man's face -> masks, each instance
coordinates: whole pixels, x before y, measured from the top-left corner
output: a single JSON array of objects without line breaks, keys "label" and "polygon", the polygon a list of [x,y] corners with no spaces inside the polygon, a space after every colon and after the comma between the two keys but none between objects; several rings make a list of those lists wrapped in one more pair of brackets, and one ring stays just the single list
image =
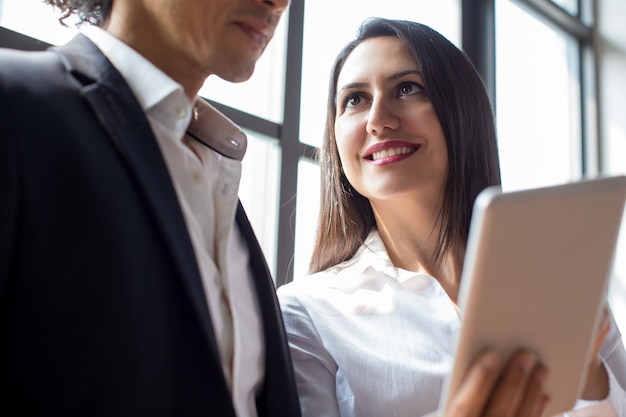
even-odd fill
[{"label": "man's face", "polygon": [[[111,23],[117,33],[114,33],[132,46],[163,70],[180,81],[179,77],[204,77],[214,74],[228,81],[235,82],[246,81],[251,75],[257,61],[272,37],[281,16],[289,4],[289,0],[125,0],[117,0],[114,5]],[[125,24],[115,26],[116,8],[121,11],[117,15],[123,15]]]}]

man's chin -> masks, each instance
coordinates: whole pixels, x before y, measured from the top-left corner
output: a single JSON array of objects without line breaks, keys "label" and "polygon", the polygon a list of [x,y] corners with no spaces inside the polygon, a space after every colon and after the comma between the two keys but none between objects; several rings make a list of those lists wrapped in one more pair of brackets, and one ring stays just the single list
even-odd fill
[{"label": "man's chin", "polygon": [[225,71],[221,74],[216,74],[221,78],[226,81],[234,83],[239,83],[244,82],[250,79],[254,72],[255,66],[256,65],[252,65],[248,67],[239,67],[235,69],[231,69],[230,71]]}]

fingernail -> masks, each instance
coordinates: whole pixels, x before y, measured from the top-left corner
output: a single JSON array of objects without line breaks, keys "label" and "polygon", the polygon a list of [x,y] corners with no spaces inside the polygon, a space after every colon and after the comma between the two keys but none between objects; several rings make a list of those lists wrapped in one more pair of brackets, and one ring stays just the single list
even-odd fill
[{"label": "fingernail", "polygon": [[483,367],[487,370],[495,370],[499,365],[499,359],[498,355],[492,352],[489,352],[484,354],[481,360],[481,363]]}]

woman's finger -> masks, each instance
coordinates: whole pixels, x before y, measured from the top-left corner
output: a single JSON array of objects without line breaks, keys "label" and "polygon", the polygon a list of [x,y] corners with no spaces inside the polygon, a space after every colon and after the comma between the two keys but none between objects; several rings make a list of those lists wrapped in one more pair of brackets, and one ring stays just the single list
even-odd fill
[{"label": "woman's finger", "polygon": [[497,354],[493,352],[486,352],[478,358],[469,370],[456,392],[452,395],[451,400],[446,411],[446,417],[478,417],[482,415],[485,406],[489,399],[490,394],[494,387],[501,367],[501,361]]},{"label": "woman's finger", "polygon": [[530,377],[527,387],[518,409],[517,417],[534,417],[542,415],[548,403],[548,398],[544,391],[545,382],[548,376],[547,368],[540,364],[535,366],[534,370]]},{"label": "woman's finger", "polygon": [[536,355],[529,351],[522,351],[515,354],[511,359],[505,368],[492,394],[485,411],[485,417],[517,416],[519,409],[523,408],[527,410],[532,408],[532,404],[527,404],[523,401],[528,401],[525,397],[525,393],[530,389],[531,394],[536,389],[541,390],[531,378],[537,363],[537,359]]}]

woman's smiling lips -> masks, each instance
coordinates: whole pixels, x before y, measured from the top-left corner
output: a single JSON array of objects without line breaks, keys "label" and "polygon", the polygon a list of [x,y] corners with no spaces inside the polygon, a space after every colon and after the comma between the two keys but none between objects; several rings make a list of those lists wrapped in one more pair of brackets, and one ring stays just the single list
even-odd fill
[{"label": "woman's smiling lips", "polygon": [[386,141],[384,142],[376,143],[367,149],[363,156],[365,160],[375,165],[383,165],[397,162],[407,158],[419,149],[421,145],[414,143],[402,141]]}]

